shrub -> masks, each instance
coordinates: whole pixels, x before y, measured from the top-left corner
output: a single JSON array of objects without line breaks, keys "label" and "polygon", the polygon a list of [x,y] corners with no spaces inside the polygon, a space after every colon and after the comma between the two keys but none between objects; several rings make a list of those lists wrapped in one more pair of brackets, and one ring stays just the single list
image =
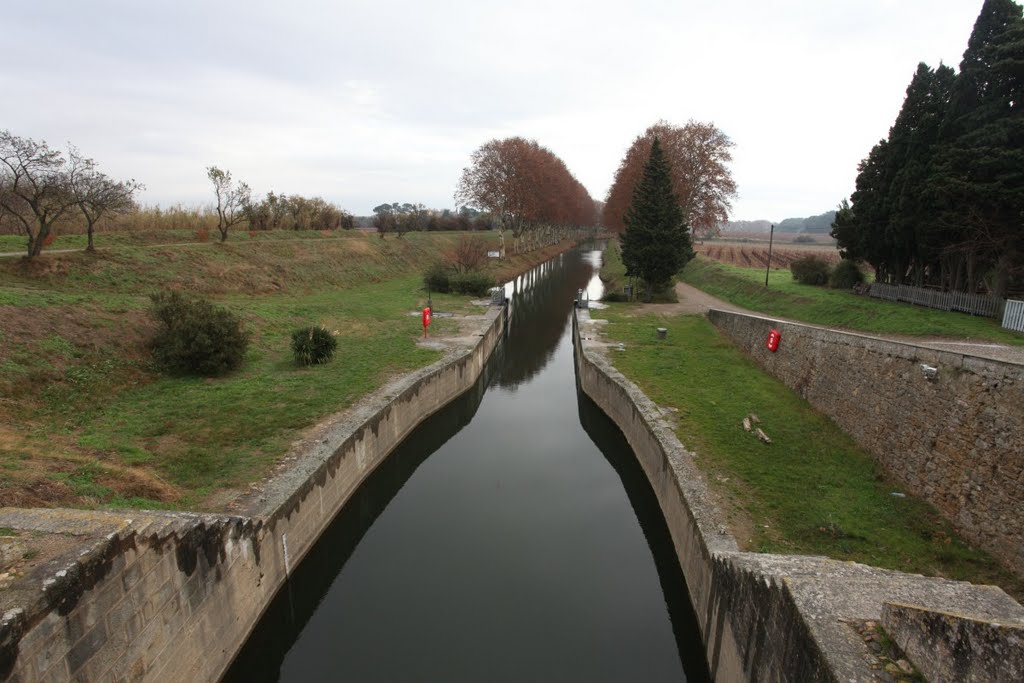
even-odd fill
[{"label": "shrub", "polygon": [[837,264],[830,274],[828,282],[829,287],[836,289],[851,289],[865,281],[864,274],[853,260],[844,259]]},{"label": "shrub", "polygon": [[210,233],[209,229],[205,227],[202,227],[195,231],[195,237],[198,242],[204,242],[204,243],[209,241]]},{"label": "shrub", "polygon": [[489,290],[496,285],[494,278],[490,275],[483,273],[466,273],[464,274],[453,274],[449,279],[451,290],[456,293],[477,296],[484,296],[488,295]]},{"label": "shrub", "polygon": [[331,359],[337,347],[337,340],[328,330],[320,326],[310,326],[293,331],[291,346],[295,360],[299,365],[310,365],[326,363]]},{"label": "shrub", "polygon": [[827,283],[829,279],[830,265],[828,261],[820,256],[813,255],[809,255],[795,260],[790,265],[790,269],[795,280],[803,284],[816,285],[823,285]]},{"label": "shrub", "polygon": [[440,263],[436,263],[425,272],[423,277],[425,286],[432,292],[447,293],[451,291],[450,280],[450,273],[447,267]]},{"label": "shrub", "polygon": [[795,243],[806,244],[813,243],[816,241],[814,237],[810,235],[804,234],[800,234],[794,238],[793,242]]},{"label": "shrub", "polygon": [[456,272],[463,273],[476,272],[488,261],[487,244],[480,238],[461,235],[456,246],[448,255],[448,260]]},{"label": "shrub", "polygon": [[249,343],[249,336],[243,328],[239,318],[226,309],[215,306],[209,301],[176,292],[162,292],[152,296],[152,313],[160,324],[159,330],[149,344],[158,365],[167,372],[178,374],[192,374],[204,376],[222,375],[240,366]]}]

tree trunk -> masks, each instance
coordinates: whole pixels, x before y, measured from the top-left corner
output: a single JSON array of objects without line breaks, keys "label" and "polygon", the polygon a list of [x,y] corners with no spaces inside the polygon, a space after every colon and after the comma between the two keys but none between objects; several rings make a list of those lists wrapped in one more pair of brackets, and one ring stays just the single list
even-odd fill
[{"label": "tree trunk", "polygon": [[94,244],[94,222],[87,217],[87,244],[86,251],[91,252],[95,251]]},{"label": "tree trunk", "polygon": [[50,225],[41,225],[38,233],[36,234],[33,240],[30,236],[29,247],[29,259],[39,255],[44,247],[44,243],[50,232]]}]

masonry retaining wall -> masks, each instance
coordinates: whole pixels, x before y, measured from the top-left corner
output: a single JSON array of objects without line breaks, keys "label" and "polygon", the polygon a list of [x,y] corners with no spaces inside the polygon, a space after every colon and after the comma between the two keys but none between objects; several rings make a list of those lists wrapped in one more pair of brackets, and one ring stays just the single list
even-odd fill
[{"label": "masonry retaining wall", "polygon": [[574,330],[577,376],[581,388],[620,427],[646,474],[665,517],[698,620],[709,669],[715,681],[883,681],[874,667],[878,663],[854,628],[858,623],[881,618],[883,606],[891,602],[916,605],[925,610],[951,610],[1002,623],[1024,623],[1024,609],[998,588],[906,574],[819,557],[758,554],[739,551],[717,509],[705,479],[657,406],[635,385],[614,368],[598,327],[588,311],[576,311]]},{"label": "masonry retaining wall", "polygon": [[[1024,576],[1024,515],[1020,514],[1024,493],[1024,366],[842,332],[712,309],[707,317],[746,354],[828,416],[873,455],[882,468],[910,493],[933,504],[965,538],[990,552],[1018,574]],[[764,344],[770,328],[781,331],[781,343],[774,354]]]},{"label": "masonry retaining wall", "polygon": [[132,511],[100,512],[65,510],[0,510],[0,526],[73,538],[74,553],[38,568],[0,599],[4,611],[0,626],[0,676],[11,681],[216,681],[222,676],[274,595],[358,486],[414,427],[474,384],[503,335],[506,308],[493,308],[483,317],[476,342],[431,366],[397,380],[325,426],[295,450],[285,472],[242,503],[246,514],[234,516]]}]

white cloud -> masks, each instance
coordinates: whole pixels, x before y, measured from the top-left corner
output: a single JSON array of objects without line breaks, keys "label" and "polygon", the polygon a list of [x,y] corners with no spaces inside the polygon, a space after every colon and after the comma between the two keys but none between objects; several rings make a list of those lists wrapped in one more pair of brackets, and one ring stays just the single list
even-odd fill
[{"label": "white cloud", "polygon": [[516,134],[533,137],[560,155],[596,198],[603,199],[625,149],[636,135],[656,120],[712,120],[736,142],[734,173],[741,194],[733,210],[736,218],[780,218],[826,211],[852,191],[857,164],[893,122],[917,62],[958,64],[980,4],[953,0],[722,1],[712,4],[664,0],[506,3],[462,0],[439,7],[426,3],[356,0],[343,3],[62,2],[39,0],[7,9],[3,62],[20,66],[0,74],[4,95],[4,125],[15,133],[59,143],[70,139],[113,175],[137,177],[148,185],[146,200],[165,204],[207,202],[205,166],[216,163],[256,189],[321,195],[361,214],[383,201],[413,201],[451,207],[454,187],[471,151],[491,137]]}]

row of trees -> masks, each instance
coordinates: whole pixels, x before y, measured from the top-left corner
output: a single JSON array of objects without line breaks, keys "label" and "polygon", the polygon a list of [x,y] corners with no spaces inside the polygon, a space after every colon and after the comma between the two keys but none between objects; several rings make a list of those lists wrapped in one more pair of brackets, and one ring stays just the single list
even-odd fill
[{"label": "row of trees", "polygon": [[355,217],[349,212],[334,205],[319,197],[308,198],[298,195],[277,194],[269,191],[263,200],[250,203],[246,214],[251,230],[320,230],[351,229],[355,227]]},{"label": "row of trees", "polygon": [[621,232],[625,229],[624,216],[650,156],[654,141],[658,140],[671,172],[671,185],[687,223],[696,237],[704,238],[718,234],[720,225],[727,221],[732,199],[738,194],[729,166],[733,141],[711,123],[691,121],[683,126],[676,126],[664,121],[657,122],[636,138],[627,151],[617,171],[603,208],[602,225],[609,230]]},{"label": "row of trees", "polygon": [[46,143],[19,137],[4,129],[0,134],[0,222],[12,224],[27,237],[27,257],[32,258],[39,254],[50,238],[55,224],[77,211],[87,224],[88,250],[94,250],[93,236],[97,223],[107,215],[136,209],[134,196],[143,186],[134,180],[118,181],[101,172],[95,161],[82,155],[77,148],[70,145],[66,155],[60,150],[50,148]]},{"label": "row of trees", "polygon": [[596,225],[598,217],[595,203],[585,188],[572,174],[561,159],[550,150],[531,140],[520,137],[490,140],[472,153],[469,166],[464,169],[455,193],[456,203],[473,207],[492,214],[501,233],[502,251],[505,252],[504,230],[511,230],[513,238],[513,253],[528,249],[559,239],[565,229]]},{"label": "row of trees", "polygon": [[395,233],[399,238],[407,232],[414,231],[466,231],[491,229],[493,221],[490,215],[465,206],[455,213],[448,209],[440,210],[428,209],[423,204],[396,203],[385,203],[374,207],[372,223],[382,239],[389,233]]},{"label": "row of trees", "polygon": [[878,281],[941,287],[945,290],[976,292],[983,288],[1000,295],[1024,285],[1024,21],[1021,7],[1010,0],[986,0],[972,33],[958,73],[943,64],[935,69],[920,63],[907,90],[904,104],[886,139],[880,141],[860,164],[855,193],[841,204],[831,233],[847,258],[864,260],[874,267]]}]

